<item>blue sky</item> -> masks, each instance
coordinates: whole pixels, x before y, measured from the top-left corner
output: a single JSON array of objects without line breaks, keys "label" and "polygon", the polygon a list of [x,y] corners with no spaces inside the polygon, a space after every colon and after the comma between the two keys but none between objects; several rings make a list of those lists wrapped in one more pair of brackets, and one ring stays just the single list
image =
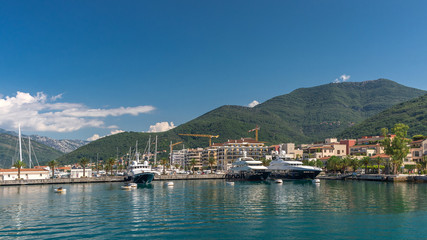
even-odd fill
[{"label": "blue sky", "polygon": [[254,100],[262,102],[272,97],[288,93],[298,88],[315,86],[332,82],[343,75],[349,76],[348,81],[360,81],[387,78],[407,86],[427,90],[427,58],[427,1],[308,1],[106,1],[2,1],[0,5],[0,128],[16,130],[17,122],[21,123],[25,132],[57,138],[86,139],[96,134],[102,136],[121,131],[148,131],[151,125],[162,122],[181,124],[225,104],[246,106]]}]

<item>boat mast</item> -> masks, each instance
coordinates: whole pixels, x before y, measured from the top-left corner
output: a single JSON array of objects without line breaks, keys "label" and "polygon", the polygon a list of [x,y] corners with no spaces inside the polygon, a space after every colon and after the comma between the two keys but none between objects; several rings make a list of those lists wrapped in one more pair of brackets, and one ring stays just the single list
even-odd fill
[{"label": "boat mast", "polygon": [[22,150],[21,135],[21,128],[19,123],[19,147],[20,159],[21,163],[23,161],[22,156]]},{"label": "boat mast", "polygon": [[155,148],[154,161],[154,165],[158,164],[156,163],[157,161],[157,136],[156,134],[155,143]]},{"label": "boat mast", "polygon": [[31,156],[31,142],[30,137],[28,137],[29,145],[29,168],[31,168],[32,161]]},{"label": "boat mast", "polygon": [[148,145],[148,149],[147,156],[148,156],[147,159],[149,162],[150,158],[150,155],[151,151],[150,153],[151,149],[151,135],[149,135]]}]

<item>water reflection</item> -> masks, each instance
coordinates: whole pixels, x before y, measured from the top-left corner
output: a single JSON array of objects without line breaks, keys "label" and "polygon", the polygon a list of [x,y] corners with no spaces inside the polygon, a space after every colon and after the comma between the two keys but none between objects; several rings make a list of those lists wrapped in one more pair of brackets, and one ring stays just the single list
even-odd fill
[{"label": "water reflection", "polygon": [[[286,181],[282,184],[264,183],[237,182],[232,186],[221,180],[205,181],[175,181],[172,189],[161,182],[154,182],[149,185],[139,185],[137,189],[126,191],[121,190],[121,183],[91,184],[75,184],[64,186],[68,189],[66,195],[54,194],[54,185],[0,187],[0,222],[0,238],[9,234],[30,238],[34,235],[43,238],[50,237],[54,238],[76,236],[81,233],[80,237],[97,238],[105,238],[105,233],[110,233],[106,238],[133,237],[175,238],[198,239],[202,237],[209,238],[231,238],[237,234],[243,238],[252,238],[256,236],[281,239],[292,236],[296,233],[306,236],[322,234],[332,237],[344,237],[354,229],[364,228],[367,235],[378,230],[387,235],[387,228],[378,223],[382,221],[402,232],[409,231],[426,232],[417,222],[426,220],[427,201],[426,184],[418,184],[342,181],[323,181],[319,184],[314,184],[309,181]],[[287,231],[277,231],[285,227]],[[409,230],[404,230],[403,225]]]}]

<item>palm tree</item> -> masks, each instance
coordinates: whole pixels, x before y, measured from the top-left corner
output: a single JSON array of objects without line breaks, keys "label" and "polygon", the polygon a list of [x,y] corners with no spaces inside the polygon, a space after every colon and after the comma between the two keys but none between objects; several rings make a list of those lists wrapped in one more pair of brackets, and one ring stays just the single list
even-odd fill
[{"label": "palm tree", "polygon": [[166,166],[168,162],[168,159],[166,158],[162,158],[161,161],[161,163],[163,167],[163,173],[165,176],[166,172]]},{"label": "palm tree", "polygon": [[83,168],[83,177],[85,177],[85,172],[86,166],[89,162],[89,159],[85,157],[84,157],[80,159],[79,163]]},{"label": "palm tree", "polygon": [[54,178],[54,174],[55,166],[59,165],[57,164],[59,163],[55,160],[52,160],[47,163],[50,168],[52,171],[52,177],[50,178]]},{"label": "palm tree", "polygon": [[116,160],[113,158],[111,157],[107,159],[107,165],[109,168],[111,177],[113,174],[113,165],[114,165]]},{"label": "palm tree", "polygon": [[373,162],[377,164],[378,168],[378,174],[380,174],[380,165],[383,161],[383,159],[379,156],[375,157],[377,158],[372,159]]},{"label": "palm tree", "polygon": [[357,170],[359,166],[359,162],[356,158],[349,156],[345,157],[349,159],[349,165],[353,168],[353,172],[357,172],[355,171]]},{"label": "palm tree", "polygon": [[215,159],[212,157],[211,156],[208,160],[208,164],[210,165],[210,170],[212,174],[212,166],[215,162]]},{"label": "palm tree", "polygon": [[18,169],[18,179],[20,179],[21,168],[25,167],[25,163],[23,161],[19,160],[15,162],[13,166]]},{"label": "palm tree", "polygon": [[365,167],[365,174],[367,174],[367,167],[370,163],[370,157],[368,156],[363,157],[360,161],[361,165],[364,165]]},{"label": "palm tree", "polygon": [[193,157],[193,160],[192,158],[190,163],[192,167],[193,175],[194,173],[194,166],[196,165],[196,161]]},{"label": "palm tree", "polygon": [[335,156],[331,156],[328,160],[326,164],[326,167],[329,172],[330,170],[336,172],[339,168],[340,170],[341,160],[339,157]]}]

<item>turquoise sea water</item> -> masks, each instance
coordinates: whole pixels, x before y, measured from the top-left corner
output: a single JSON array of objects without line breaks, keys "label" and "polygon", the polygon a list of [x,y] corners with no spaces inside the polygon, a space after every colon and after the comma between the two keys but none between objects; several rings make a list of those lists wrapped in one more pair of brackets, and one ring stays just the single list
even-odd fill
[{"label": "turquoise sea water", "polygon": [[287,181],[282,184],[237,182],[232,187],[222,180],[204,180],[202,181],[175,181],[173,187],[164,186],[164,182],[154,182],[148,186],[129,191],[119,189],[122,183],[106,183],[63,185],[67,190],[67,194],[59,194],[52,192],[56,185],[21,186],[0,187],[0,238],[39,239],[54,239],[58,238],[73,239],[89,238],[100,239],[119,239],[123,238],[148,239],[334,239],[422,239],[427,237],[427,184],[419,184],[341,181],[322,181],[319,186],[307,181]]}]

